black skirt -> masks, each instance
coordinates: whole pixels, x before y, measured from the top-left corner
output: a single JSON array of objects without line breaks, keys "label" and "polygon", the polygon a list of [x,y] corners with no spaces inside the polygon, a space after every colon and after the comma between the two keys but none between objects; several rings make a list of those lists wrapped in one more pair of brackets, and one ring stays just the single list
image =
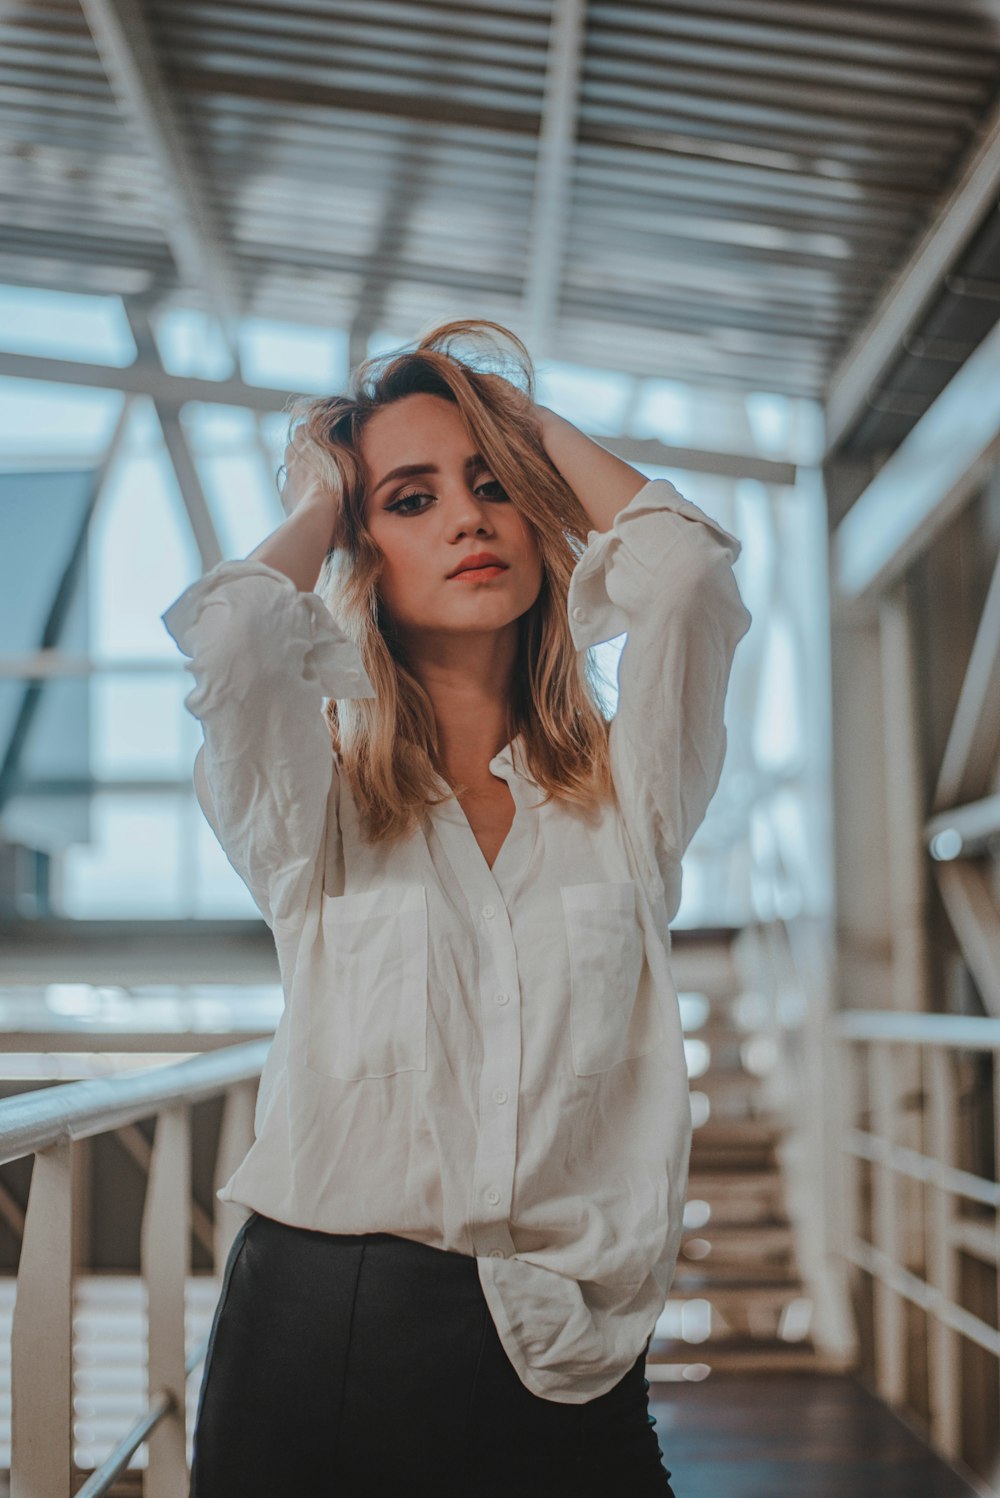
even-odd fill
[{"label": "black skirt", "polygon": [[197,1412],[189,1498],[374,1498],[431,1494],[438,1498],[613,1498],[674,1498],[648,1408],[645,1351],[615,1387],[586,1404],[569,1405],[541,1398],[523,1386],[500,1341],[481,1288],[476,1259],[385,1233],[341,1235],[299,1228],[253,1212],[234,1237],[210,1334]]}]

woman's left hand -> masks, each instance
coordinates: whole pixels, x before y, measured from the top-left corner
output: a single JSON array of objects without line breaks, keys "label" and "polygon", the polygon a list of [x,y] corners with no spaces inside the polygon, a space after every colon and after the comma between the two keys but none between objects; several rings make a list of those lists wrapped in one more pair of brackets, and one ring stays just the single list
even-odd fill
[{"label": "woman's left hand", "polygon": [[515,406],[522,418],[535,428],[540,439],[544,441],[544,435],[547,424],[554,414],[546,407],[537,404],[518,386],[497,373],[477,371],[478,380],[496,393],[507,407]]}]

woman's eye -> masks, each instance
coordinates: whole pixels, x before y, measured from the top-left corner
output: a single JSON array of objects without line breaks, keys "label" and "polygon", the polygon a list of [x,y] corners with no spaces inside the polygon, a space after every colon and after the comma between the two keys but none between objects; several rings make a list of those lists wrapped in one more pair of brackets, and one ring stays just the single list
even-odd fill
[{"label": "woman's eye", "polygon": [[[387,511],[400,513],[407,515],[422,513],[428,507],[410,508],[410,502],[422,499],[432,500],[434,497],[421,491],[413,491],[402,495],[386,507]],[[508,498],[499,481],[491,480],[478,486],[476,493],[487,489],[494,492],[486,494],[485,498],[504,500]]]},{"label": "woman's eye", "polygon": [[403,508],[409,501],[424,498],[430,498],[432,497],[418,492],[404,494],[385,508],[391,512],[399,511],[404,514],[408,514],[421,513],[417,510]]}]

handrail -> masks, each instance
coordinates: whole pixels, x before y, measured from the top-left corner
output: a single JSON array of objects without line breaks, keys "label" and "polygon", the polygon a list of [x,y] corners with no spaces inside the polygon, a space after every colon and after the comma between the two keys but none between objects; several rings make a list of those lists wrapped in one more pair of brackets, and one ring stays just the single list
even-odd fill
[{"label": "handrail", "polygon": [[837,1011],[829,1016],[829,1022],[839,1035],[848,1040],[874,1040],[975,1050],[991,1050],[1000,1048],[1000,1018],[923,1012],[887,1011],[854,1009]]},{"label": "handrail", "polygon": [[178,1062],[115,1077],[89,1079],[17,1095],[0,1101],[0,1164],[5,1164],[68,1139],[77,1140],[119,1128],[173,1105],[195,1103],[259,1075],[272,1041],[266,1040],[225,1047]]},{"label": "handrail", "polygon": [[[876,1390],[897,1413],[912,1408],[913,1337],[923,1335],[926,1344],[916,1362],[926,1369],[931,1443],[975,1490],[996,1498],[996,1487],[983,1485],[965,1462],[964,1412],[972,1392],[963,1342],[1000,1359],[1000,1336],[989,1318],[966,1304],[961,1257],[972,1254],[994,1275],[1000,1267],[1000,1255],[993,1217],[1000,1205],[994,1153],[985,1145],[970,1157],[975,1140],[961,1129],[962,1099],[978,1085],[981,1053],[993,1053],[994,1078],[1000,1074],[1000,1017],[855,1009],[832,1012],[826,1020],[840,1096],[838,1143],[843,1168],[842,1209],[834,1246],[854,1273],[855,1294],[864,1300],[872,1329],[871,1364]],[[917,1332],[909,1307],[923,1312],[922,1333]],[[967,1212],[967,1203],[974,1203],[987,1212]]]},{"label": "handrail", "polygon": [[[148,1407],[78,1491],[82,1498],[101,1498],[121,1474],[139,1445],[149,1444],[142,1489],[148,1498],[164,1498],[185,1488],[188,1480],[185,1420],[187,1378],[207,1353],[208,1337],[187,1357],[184,1350],[185,1286],[191,1266],[190,1113],[196,1102],[223,1094],[225,1100],[216,1166],[217,1184],[228,1179],[252,1142],[256,1087],[272,1042],[270,1038],[221,1048],[161,1067],[48,1087],[0,1101],[0,1164],[34,1155],[18,1272],[12,1332],[11,1498],[70,1497],[73,1489],[73,1296],[76,1267],[73,1254],[74,1143],[156,1115],[141,1233],[141,1276],[148,1290]],[[215,1211],[214,1256],[216,1265],[225,1261],[241,1208],[222,1204]]]}]

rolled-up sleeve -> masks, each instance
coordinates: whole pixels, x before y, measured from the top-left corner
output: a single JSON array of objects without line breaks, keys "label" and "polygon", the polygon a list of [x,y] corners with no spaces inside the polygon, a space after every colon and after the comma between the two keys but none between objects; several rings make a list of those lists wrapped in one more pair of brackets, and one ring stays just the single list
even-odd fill
[{"label": "rolled-up sleeve", "polygon": [[359,651],[315,592],[300,591],[288,576],[258,560],[222,561],[184,591],[160,617],[188,661],[196,683],[183,704],[201,723],[204,739],[195,762],[194,781],[200,806],[233,867],[244,881],[268,926],[295,912],[305,897],[327,837],[327,805],[338,764],[322,709],[324,698],[375,697]]},{"label": "rolled-up sleeve", "polygon": [[578,650],[627,634],[618,667],[618,707],[609,732],[612,771],[623,816],[635,846],[645,857],[648,877],[666,888],[669,920],[674,918],[680,897],[680,861],[702,821],[719,782],[727,746],[724,706],[735,649],[753,620],[741,598],[732,567],[742,551],[741,542],[663,479],[650,480],[617,515],[610,532],[589,532],[587,547],[572,573],[567,602],[571,632]]}]

